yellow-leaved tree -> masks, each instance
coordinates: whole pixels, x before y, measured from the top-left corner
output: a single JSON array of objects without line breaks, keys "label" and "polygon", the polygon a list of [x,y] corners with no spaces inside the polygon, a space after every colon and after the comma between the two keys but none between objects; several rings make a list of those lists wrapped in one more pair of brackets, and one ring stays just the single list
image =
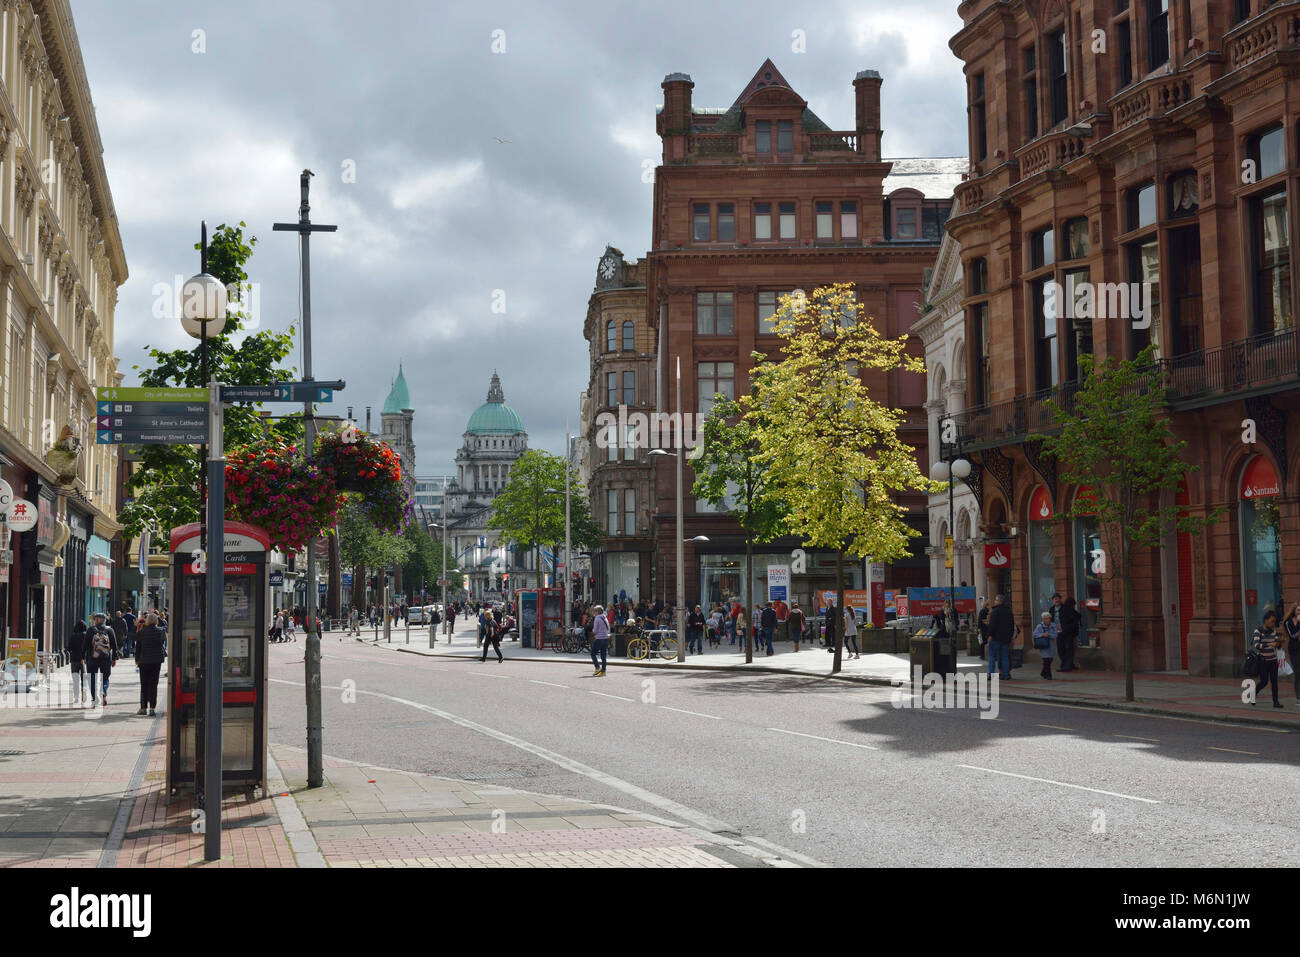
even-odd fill
[{"label": "yellow-leaved tree", "polygon": [[756,459],[767,472],[766,494],[783,507],[786,528],[808,545],[837,551],[836,613],[827,625],[834,646],[833,674],[842,670],[844,589],[843,566],[846,556],[886,563],[908,555],[910,539],[920,534],[905,522],[906,511],[896,500],[900,492],[937,488],[918,468],[915,450],[897,437],[905,415],[872,393],[871,380],[887,383],[890,370],[923,373],[924,361],[905,353],[906,336],[894,339],[883,338],[857,301],[851,284],[840,283],[816,289],[813,294],[784,297],[774,322],[777,334],[784,340],[782,355],[770,357],[754,352],[755,366],[751,374],[752,392],[739,400],[757,441]]}]

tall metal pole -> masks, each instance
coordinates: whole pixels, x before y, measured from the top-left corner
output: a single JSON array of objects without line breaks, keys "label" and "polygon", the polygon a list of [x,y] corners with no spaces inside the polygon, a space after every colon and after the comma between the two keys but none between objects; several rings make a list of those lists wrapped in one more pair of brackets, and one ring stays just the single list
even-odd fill
[{"label": "tall metal pole", "polygon": [[949,595],[949,659],[953,674],[956,674],[956,626],[955,593],[955,484],[956,478],[953,472],[953,467],[956,457],[953,451],[949,452],[949,534],[953,543],[952,552],[952,557],[949,561],[950,584]]},{"label": "tall metal pole", "polygon": [[451,624],[448,613],[447,598],[447,591],[449,576],[447,565],[447,536],[446,517],[444,513],[442,527],[443,537],[442,562],[442,580],[444,584],[441,586],[442,594],[442,616],[446,626],[448,640],[450,644]]},{"label": "tall metal pole", "polygon": [[[320,787],[323,783],[323,753],[319,622],[316,618],[317,594],[313,540],[307,542],[306,578],[307,584],[305,601],[307,634],[304,661],[307,721],[308,787]],[[300,216],[297,223],[274,223],[273,231],[296,231],[300,238],[300,264],[302,305],[304,382],[312,382],[311,340],[310,234],[315,231],[335,231],[337,226],[312,224],[309,217],[309,183],[313,173],[305,168],[300,175]],[[314,448],[315,430],[312,400],[304,400],[304,424],[305,444],[309,452]]]},{"label": "tall metal pole", "polygon": [[[209,703],[206,678],[207,644],[209,636],[207,625],[207,589],[200,593],[200,611],[199,660],[196,675],[195,704],[195,782],[196,802],[206,815],[209,810],[206,798],[206,736]],[[206,463],[208,456],[208,444],[203,444],[200,449],[199,493],[200,497],[200,550],[206,564],[210,563],[207,514],[208,498]],[[207,336],[206,307],[200,321],[200,335],[201,385],[208,386]],[[206,220],[201,221],[200,274],[206,274],[207,235]],[[219,783],[215,817],[219,819],[220,787]],[[219,436],[209,435],[210,440],[220,441]]]},{"label": "tall metal pole", "polygon": [[572,624],[571,606],[574,596],[572,587],[573,575],[571,561],[571,544],[570,477],[569,473],[570,461],[570,439],[567,418],[566,420],[565,457],[565,581],[565,596],[563,620],[566,631]]},{"label": "tall metal pole", "polygon": [[676,356],[676,418],[678,425],[676,460],[676,495],[677,529],[676,540],[678,625],[678,662],[686,661],[686,624],[684,562],[683,447],[683,435],[681,431],[681,371],[680,356]]},{"label": "tall metal pole", "polygon": [[207,639],[204,658],[204,682],[208,711],[204,744],[204,793],[205,861],[218,861],[221,857],[222,745],[223,719],[223,656],[224,528],[224,457],[220,387],[215,379],[210,383],[209,410],[210,449],[207,465],[210,492],[207,505],[207,523],[213,548],[205,557],[207,566],[206,611],[211,620],[207,625]]}]

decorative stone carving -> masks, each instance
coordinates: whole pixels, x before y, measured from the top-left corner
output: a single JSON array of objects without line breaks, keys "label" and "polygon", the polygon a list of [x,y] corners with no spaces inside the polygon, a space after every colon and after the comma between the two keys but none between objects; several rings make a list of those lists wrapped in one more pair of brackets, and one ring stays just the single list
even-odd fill
[{"label": "decorative stone carving", "polygon": [[986,467],[1006,495],[1008,502],[1014,502],[1014,495],[1013,462],[1000,450],[995,448],[984,451],[983,460]]}]

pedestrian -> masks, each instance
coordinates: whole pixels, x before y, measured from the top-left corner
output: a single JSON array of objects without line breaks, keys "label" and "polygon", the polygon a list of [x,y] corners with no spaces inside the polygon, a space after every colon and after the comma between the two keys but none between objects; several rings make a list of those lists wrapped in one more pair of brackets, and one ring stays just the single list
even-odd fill
[{"label": "pedestrian", "polygon": [[127,625],[122,610],[118,609],[113,615],[109,622],[109,626],[114,633],[120,657],[129,657],[128,632]]},{"label": "pedestrian", "polygon": [[94,615],[94,621],[89,630],[86,651],[86,661],[90,674],[91,696],[93,702],[96,694],[96,676],[102,676],[102,685],[99,696],[99,703],[107,705],[107,692],[113,663],[119,655],[119,648],[114,631],[105,624],[106,615],[100,611]]},{"label": "pedestrian", "polygon": [[805,621],[805,616],[797,600],[793,600],[792,606],[789,617],[789,633],[794,645],[794,651],[799,652]]},{"label": "pedestrian", "polygon": [[737,643],[741,651],[747,649],[748,633],[748,622],[742,606],[736,613],[736,633]]},{"label": "pedestrian", "polygon": [[1059,654],[1059,672],[1072,672],[1078,670],[1075,661],[1075,653],[1082,617],[1077,608],[1077,604],[1073,596],[1069,596],[1063,602],[1057,617],[1059,628],[1057,647]]},{"label": "pedestrian", "polygon": [[454,627],[454,622],[459,608],[456,602],[447,609],[446,622],[447,643],[450,644],[452,634]]},{"label": "pedestrian", "polygon": [[760,640],[765,645],[767,657],[774,655],[773,638],[777,623],[777,616],[771,601],[767,601],[761,611],[760,624]]},{"label": "pedestrian", "polygon": [[1008,681],[1011,677],[1010,651],[1017,629],[1013,614],[1003,595],[999,594],[994,598],[994,606],[990,613],[988,623],[990,638],[988,649],[988,675],[992,675],[996,666],[1002,679]]},{"label": "pedestrian", "polygon": [[85,660],[87,652],[88,630],[85,622],[78,619],[74,626],[67,642],[67,651],[69,655],[71,672],[73,676],[74,690],[73,695],[74,703],[84,702],[86,698],[86,680],[87,670]]},{"label": "pedestrian", "polygon": [[486,612],[480,608],[478,612],[477,630],[476,647],[482,647],[486,628]]},{"label": "pedestrian", "polygon": [[859,659],[860,655],[857,643],[857,627],[855,609],[847,603],[844,610],[844,625],[845,631],[844,640],[846,649],[851,648],[853,653],[852,658]]},{"label": "pedestrian", "polygon": [[1293,681],[1297,704],[1300,705],[1300,661],[1300,604],[1296,604],[1292,609],[1285,623],[1288,638],[1287,657],[1293,672]]},{"label": "pedestrian", "polygon": [[355,605],[351,605],[349,614],[350,636],[360,637],[360,617],[358,609]]},{"label": "pedestrian", "polygon": [[590,652],[594,669],[593,677],[605,676],[607,664],[607,654],[609,634],[609,625],[602,606],[596,605],[591,610],[592,634]]},{"label": "pedestrian", "polygon": [[429,621],[430,627],[429,632],[431,641],[436,642],[437,627],[442,623],[442,616],[436,606],[431,606]]},{"label": "pedestrian", "polygon": [[131,657],[134,653],[135,639],[135,635],[138,629],[137,619],[129,605],[124,603],[121,610],[126,629],[124,653],[125,657]]},{"label": "pedestrian", "polygon": [[500,646],[500,634],[498,626],[492,611],[485,609],[484,616],[484,638],[483,636],[481,662],[486,662],[486,657],[490,646],[495,650],[499,663],[504,661]]},{"label": "pedestrian", "polygon": [[[1275,610],[1270,607],[1265,610],[1260,627],[1255,630],[1253,637],[1253,647],[1259,658],[1259,673],[1255,692],[1257,696],[1264,687],[1271,687],[1274,708],[1283,708],[1279,700],[1279,692],[1278,661],[1277,650],[1280,644],[1280,636],[1276,629],[1277,617]],[[1256,702],[1252,699],[1252,707]]]},{"label": "pedestrian", "polygon": [[703,653],[703,633],[705,621],[701,606],[697,604],[694,611],[687,617],[687,649],[688,653],[696,649],[698,653]]},{"label": "pedestrian", "polygon": [[721,608],[718,604],[714,604],[710,617],[709,622],[708,640],[711,647],[719,647],[723,630],[723,613]]},{"label": "pedestrian", "polygon": [[979,656],[981,660],[985,658],[988,643],[990,639],[989,624],[990,606],[986,597],[982,597],[980,610],[977,619],[977,625],[980,645]]},{"label": "pedestrian", "polygon": [[158,687],[160,670],[166,656],[167,633],[158,625],[157,617],[149,614],[144,620],[144,625],[137,634],[137,662],[140,674],[140,707],[136,714],[154,716],[156,712]]},{"label": "pedestrian", "polygon": [[1045,679],[1052,680],[1051,667],[1054,656],[1054,647],[1058,633],[1056,624],[1051,611],[1045,611],[1041,613],[1041,622],[1035,628],[1033,632],[1033,646],[1041,652],[1042,662],[1041,676]]},{"label": "pedestrian", "polygon": [[284,640],[288,642],[296,642],[296,635],[295,633],[296,623],[294,614],[285,615],[284,626]]}]

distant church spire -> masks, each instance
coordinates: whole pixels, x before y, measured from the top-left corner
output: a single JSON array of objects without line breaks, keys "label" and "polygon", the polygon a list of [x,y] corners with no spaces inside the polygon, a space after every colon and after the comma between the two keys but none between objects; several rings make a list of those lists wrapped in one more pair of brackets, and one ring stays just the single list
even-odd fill
[{"label": "distant church spire", "polygon": [[487,403],[504,403],[504,396],[499,377],[496,370],[494,370],[491,379],[490,386],[487,397]]}]

